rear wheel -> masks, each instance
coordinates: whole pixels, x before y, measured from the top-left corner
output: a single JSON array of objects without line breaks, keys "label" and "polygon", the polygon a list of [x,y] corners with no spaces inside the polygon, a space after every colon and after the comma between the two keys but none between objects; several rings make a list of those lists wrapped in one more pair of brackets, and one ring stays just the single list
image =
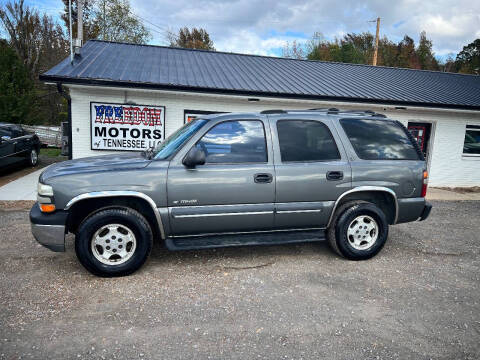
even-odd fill
[{"label": "rear wheel", "polygon": [[139,269],[147,259],[152,247],[152,231],[146,219],[138,212],[129,208],[113,208],[100,211],[84,220],[78,230],[75,242],[75,248],[78,259],[87,270],[96,275],[108,277],[129,275]]},{"label": "rear wheel", "polygon": [[376,255],[383,247],[388,237],[388,224],[385,215],[382,210],[374,204],[363,201],[354,201],[345,204],[339,208],[335,214],[327,233],[328,240],[330,245],[335,252],[344,257],[351,260],[363,260],[368,259]]},{"label": "rear wheel", "polygon": [[36,166],[38,163],[38,153],[36,149],[34,147],[30,152],[28,157],[27,160],[30,166]]}]

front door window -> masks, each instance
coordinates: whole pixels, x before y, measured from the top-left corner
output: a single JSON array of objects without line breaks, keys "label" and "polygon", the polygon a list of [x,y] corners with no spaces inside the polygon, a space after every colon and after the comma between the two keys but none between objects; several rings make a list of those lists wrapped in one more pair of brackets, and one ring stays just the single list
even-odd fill
[{"label": "front door window", "polygon": [[206,155],[206,163],[263,163],[267,162],[267,151],[264,127],[261,121],[252,120],[244,121],[228,121],[218,124],[208,131],[196,145],[200,149],[204,151]]}]

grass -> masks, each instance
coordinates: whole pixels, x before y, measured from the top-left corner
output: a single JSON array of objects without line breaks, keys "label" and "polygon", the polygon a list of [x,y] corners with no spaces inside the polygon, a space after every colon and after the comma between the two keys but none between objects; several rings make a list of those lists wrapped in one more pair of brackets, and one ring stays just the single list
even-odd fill
[{"label": "grass", "polygon": [[41,148],[40,151],[40,155],[42,155],[50,157],[55,157],[60,156],[61,150],[62,149],[54,148]]}]

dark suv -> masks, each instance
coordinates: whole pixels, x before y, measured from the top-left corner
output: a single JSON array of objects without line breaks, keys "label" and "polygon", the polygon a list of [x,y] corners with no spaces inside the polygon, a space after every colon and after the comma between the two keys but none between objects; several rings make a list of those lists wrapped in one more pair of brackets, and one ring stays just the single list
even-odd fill
[{"label": "dark suv", "polygon": [[216,114],[197,119],[183,126],[157,147],[141,154],[111,155],[79,159],[49,166],[40,176],[38,188],[38,202],[31,210],[32,231],[38,242],[55,251],[65,251],[64,238],[67,231],[76,235],[75,248],[80,262],[92,273],[103,276],[118,276],[132,273],[144,263],[150,252],[153,239],[164,241],[168,249],[174,250],[246,245],[277,244],[327,240],[336,252],[347,259],[360,260],[371,258],[379,252],[387,240],[389,225],[426,219],[432,207],[425,200],[427,181],[426,165],[422,154],[409,132],[401,123],[370,111],[355,112],[319,109],[306,111],[271,110],[258,113]]}]

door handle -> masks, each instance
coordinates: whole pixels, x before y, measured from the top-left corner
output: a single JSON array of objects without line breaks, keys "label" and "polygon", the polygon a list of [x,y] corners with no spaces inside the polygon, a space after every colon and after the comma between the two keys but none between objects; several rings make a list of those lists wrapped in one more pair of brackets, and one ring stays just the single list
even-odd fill
[{"label": "door handle", "polygon": [[343,172],[341,171],[328,171],[326,175],[327,180],[335,181],[338,180],[342,180],[343,178]]},{"label": "door handle", "polygon": [[255,183],[271,183],[273,179],[273,177],[271,174],[267,173],[260,173],[254,175],[254,179]]}]

